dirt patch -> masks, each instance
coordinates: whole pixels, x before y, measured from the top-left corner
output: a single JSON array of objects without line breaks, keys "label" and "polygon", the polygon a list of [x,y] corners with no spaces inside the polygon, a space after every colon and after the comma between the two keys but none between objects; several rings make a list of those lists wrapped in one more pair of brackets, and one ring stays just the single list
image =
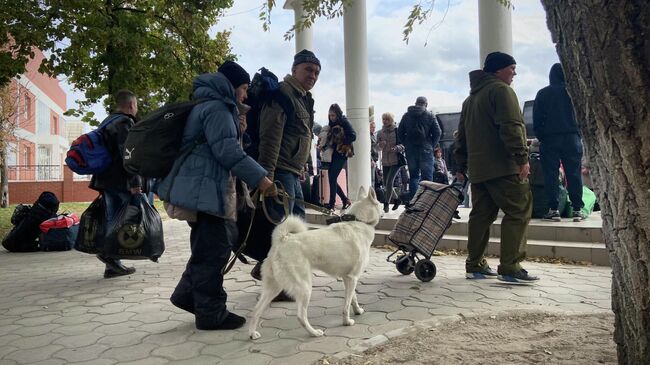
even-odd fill
[{"label": "dirt patch", "polygon": [[401,364],[405,365],[426,364],[443,364],[447,365],[464,364],[563,364],[570,365],[605,364],[616,364],[616,347],[612,339],[614,318],[612,314],[580,315],[559,315],[543,313],[519,313],[503,315],[468,318],[428,329],[424,329],[412,334],[395,338],[379,346],[370,349],[360,355],[353,355],[340,361],[330,358],[318,361],[319,365],[368,365]]}]

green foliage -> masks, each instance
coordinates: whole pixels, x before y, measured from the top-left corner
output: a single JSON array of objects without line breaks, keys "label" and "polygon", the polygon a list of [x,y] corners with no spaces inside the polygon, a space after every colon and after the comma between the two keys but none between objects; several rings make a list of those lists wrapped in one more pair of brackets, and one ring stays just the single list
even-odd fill
[{"label": "green foliage", "polygon": [[[305,14],[300,21],[289,29],[284,36],[285,40],[291,40],[296,31],[300,31],[306,28],[310,28],[314,22],[318,17],[324,17],[330,19],[337,17],[342,16],[345,8],[351,4],[352,0],[302,0],[302,6]],[[263,6],[259,16],[263,23],[263,28],[266,32],[270,28],[271,22],[271,10],[276,7],[275,0],[267,0]]]},{"label": "green foliage", "polygon": [[[305,13],[302,19],[285,33],[285,39],[291,39],[296,31],[311,27],[316,18],[321,17],[325,17],[329,19],[341,16],[343,15],[345,7],[349,6],[352,0],[303,0],[303,9]],[[413,31],[415,24],[419,25],[426,21],[434,10],[435,0],[421,1],[414,4],[405,24],[403,32],[403,40],[408,43],[410,36]],[[266,0],[259,15],[259,19],[263,22],[263,28],[266,32],[270,27],[271,21],[271,10],[277,6],[275,0]],[[514,8],[511,0],[493,0],[509,8]],[[489,0],[479,0],[483,2]]]},{"label": "green foliage", "polygon": [[[83,120],[90,121],[94,119],[94,114],[85,112],[88,107],[100,101],[110,111],[114,93],[121,89],[129,89],[138,95],[140,111],[144,114],[166,102],[188,99],[191,89],[191,81],[198,73],[213,72],[226,58],[233,59],[229,42],[229,32],[222,32],[211,38],[208,32],[225,10],[232,6],[233,0],[187,0],[183,1],[165,0],[23,0],[21,6],[14,6],[6,9],[12,16],[22,16],[26,21],[10,23],[5,30],[17,40],[21,38],[21,47],[31,43],[43,50],[48,57],[41,66],[41,70],[52,75],[67,75],[67,80],[85,93],[86,100],[78,102],[78,108],[67,111],[68,115],[83,116]],[[4,77],[11,77],[24,71],[24,67],[15,67],[9,70],[0,69]]]}]

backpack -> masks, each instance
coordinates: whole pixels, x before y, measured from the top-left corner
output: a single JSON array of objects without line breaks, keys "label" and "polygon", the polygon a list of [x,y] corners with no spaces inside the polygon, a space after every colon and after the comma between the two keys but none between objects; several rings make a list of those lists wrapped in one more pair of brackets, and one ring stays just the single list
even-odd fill
[{"label": "backpack", "polygon": [[152,112],[130,129],[124,144],[123,166],[127,172],[149,178],[164,178],[171,170],[175,160],[180,154],[183,133],[188,117],[195,106],[206,100],[195,100],[185,101],[168,104]]},{"label": "backpack", "polygon": [[250,142],[243,150],[254,159],[258,161],[259,153],[259,145],[260,139],[259,135],[261,111],[264,106],[269,104],[273,101],[278,102],[287,117],[287,122],[290,122],[294,117],[294,111],[292,103],[287,96],[280,91],[280,83],[277,76],[263,66],[254,76],[247,93],[248,97],[245,103],[251,107],[250,111],[246,115],[247,125],[246,134],[250,138]]},{"label": "backpack", "polygon": [[15,226],[16,226],[28,215],[30,210],[31,210],[31,205],[27,204],[18,204],[15,208],[13,213],[11,217],[11,224]]},{"label": "backpack", "polygon": [[40,194],[39,198],[35,201],[33,205],[6,236],[2,242],[2,246],[10,252],[31,252],[38,251],[38,239],[41,232],[39,226],[42,222],[54,217],[59,207],[59,201],[55,194],[46,191]]},{"label": "backpack", "polygon": [[106,147],[103,132],[108,125],[124,116],[123,114],[115,114],[102,122],[98,128],[90,132],[83,134],[73,141],[66,155],[65,161],[69,168],[74,172],[81,175],[91,175],[103,172],[109,167],[112,161],[111,153]]}]

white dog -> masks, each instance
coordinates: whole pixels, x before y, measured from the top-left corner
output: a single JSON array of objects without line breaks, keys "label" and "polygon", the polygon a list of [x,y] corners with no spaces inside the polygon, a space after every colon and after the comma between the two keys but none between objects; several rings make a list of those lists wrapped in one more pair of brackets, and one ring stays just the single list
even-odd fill
[{"label": "white dog", "polygon": [[348,315],[351,304],[356,315],[365,312],[358,304],[355,290],[359,279],[369,261],[369,250],[375,234],[375,226],[381,218],[381,207],[372,188],[367,195],[362,187],[359,192],[359,200],[350,207],[345,217],[350,219],[339,223],[335,223],[321,229],[309,230],[303,220],[296,216],[291,216],[275,228],[272,235],[272,245],[268,256],[262,264],[262,294],[253,312],[249,328],[250,339],[257,339],[261,337],[257,329],[260,316],[274,298],[283,290],[296,300],[298,320],[312,336],[322,336],[324,331],[314,329],[308,321],[307,314],[312,288],[312,274],[315,269],[320,270],[332,276],[342,278],[345,288],[345,301],[343,309],[343,324],[349,326],[355,323]]}]

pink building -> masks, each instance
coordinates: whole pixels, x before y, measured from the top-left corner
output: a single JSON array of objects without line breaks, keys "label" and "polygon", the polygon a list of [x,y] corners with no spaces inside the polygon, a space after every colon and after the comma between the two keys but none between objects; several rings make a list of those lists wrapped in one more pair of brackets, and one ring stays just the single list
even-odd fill
[{"label": "pink building", "polygon": [[16,116],[18,128],[15,134],[16,138],[9,143],[7,156],[10,173],[10,181],[58,180],[62,179],[62,166],[69,143],[66,138],[63,114],[67,108],[66,101],[66,96],[57,79],[38,72],[38,68],[44,57],[41,51],[35,49],[35,57],[27,65],[27,72],[12,81],[17,91],[18,110]]}]

